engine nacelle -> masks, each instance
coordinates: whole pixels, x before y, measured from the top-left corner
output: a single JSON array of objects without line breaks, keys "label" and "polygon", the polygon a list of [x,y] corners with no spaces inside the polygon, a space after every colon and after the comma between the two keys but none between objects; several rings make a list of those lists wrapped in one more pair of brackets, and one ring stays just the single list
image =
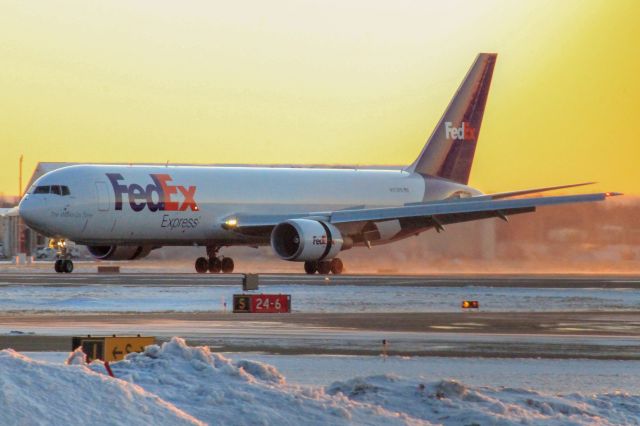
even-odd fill
[{"label": "engine nacelle", "polygon": [[277,225],[273,230],[271,236],[271,245],[276,254],[281,258],[285,260],[296,261],[315,261],[334,258],[343,248],[344,240],[339,230],[331,224],[316,220],[308,219],[291,219]]},{"label": "engine nacelle", "polygon": [[87,246],[88,250],[93,257],[100,260],[131,260],[144,258],[149,254],[154,247],[150,246],[114,246]]}]

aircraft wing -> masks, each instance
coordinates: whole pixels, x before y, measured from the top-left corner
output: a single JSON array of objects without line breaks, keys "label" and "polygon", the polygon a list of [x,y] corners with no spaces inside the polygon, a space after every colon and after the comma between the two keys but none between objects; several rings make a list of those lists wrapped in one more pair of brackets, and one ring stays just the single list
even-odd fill
[{"label": "aircraft wing", "polygon": [[477,197],[473,197],[473,200],[478,200],[491,199],[495,200],[538,193],[562,189],[573,188],[583,186],[592,185],[596,182],[587,182],[585,183],[581,183],[547,187],[529,189],[514,191],[498,193],[482,195]]},{"label": "aircraft wing", "polygon": [[446,201],[415,204],[407,206],[353,210],[345,210],[332,212],[330,216],[330,222],[335,224],[358,221],[377,221],[418,217],[438,217],[459,214],[470,213],[493,212],[497,216],[506,215],[511,210],[529,209],[543,206],[582,202],[602,201],[613,193],[595,193],[593,194],[543,197],[503,200],[482,200],[476,201],[472,198],[461,201]]},{"label": "aircraft wing", "polygon": [[583,202],[601,201],[611,196],[622,195],[618,193],[594,193],[589,194],[512,199],[488,199],[483,196],[464,199],[428,202],[395,207],[373,208],[361,208],[324,212],[289,215],[259,215],[241,214],[230,216],[225,222],[224,227],[248,235],[256,235],[268,233],[274,226],[288,219],[302,218],[322,220],[338,226],[344,224],[363,222],[377,222],[397,219],[408,224],[412,222],[422,226],[433,226],[440,230],[442,224],[448,224],[493,217],[499,217],[505,220],[508,215],[532,212],[538,207]]}]

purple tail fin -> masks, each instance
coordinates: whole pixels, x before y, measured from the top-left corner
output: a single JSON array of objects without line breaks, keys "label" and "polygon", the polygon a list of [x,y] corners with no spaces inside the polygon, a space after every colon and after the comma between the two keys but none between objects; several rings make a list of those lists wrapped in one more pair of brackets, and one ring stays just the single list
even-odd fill
[{"label": "purple tail fin", "polygon": [[468,182],[492,77],[497,55],[492,53],[480,53],[475,61],[418,157],[407,170],[425,175],[435,176],[465,184]]}]

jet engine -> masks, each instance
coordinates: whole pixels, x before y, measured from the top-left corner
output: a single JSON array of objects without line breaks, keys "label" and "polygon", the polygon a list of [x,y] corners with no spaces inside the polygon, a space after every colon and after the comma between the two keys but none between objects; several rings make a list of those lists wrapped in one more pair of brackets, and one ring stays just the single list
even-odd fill
[{"label": "jet engine", "polygon": [[271,245],[276,254],[281,258],[285,260],[296,261],[316,261],[326,259],[331,259],[337,255],[344,247],[345,243],[344,239],[340,232],[335,226],[318,220],[306,219],[291,219],[277,225],[273,230],[271,236]]},{"label": "jet engine", "polygon": [[111,246],[89,246],[87,247],[91,255],[97,259],[102,260],[131,260],[145,258],[154,248],[153,246],[119,246],[113,245]]}]

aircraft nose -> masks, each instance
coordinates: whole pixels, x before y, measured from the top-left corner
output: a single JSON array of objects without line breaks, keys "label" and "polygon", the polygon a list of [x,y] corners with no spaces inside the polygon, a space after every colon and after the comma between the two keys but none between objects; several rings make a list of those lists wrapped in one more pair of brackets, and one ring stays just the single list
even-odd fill
[{"label": "aircraft nose", "polygon": [[18,210],[20,216],[28,226],[35,229],[42,228],[42,224],[44,223],[46,212],[44,200],[28,195],[26,195],[21,201],[19,205]]}]

